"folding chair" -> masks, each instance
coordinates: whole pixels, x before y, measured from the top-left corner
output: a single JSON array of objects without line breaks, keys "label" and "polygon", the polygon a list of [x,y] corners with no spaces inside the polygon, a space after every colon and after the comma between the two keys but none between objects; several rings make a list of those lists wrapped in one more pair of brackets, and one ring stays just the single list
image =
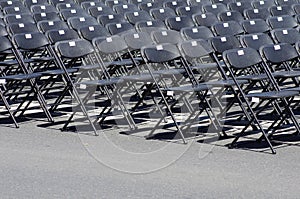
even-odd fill
[{"label": "folding chair", "polygon": [[134,25],[135,24],[139,22],[146,21],[151,21],[152,19],[148,12],[147,12],[143,10],[138,10],[140,11],[135,11],[127,12],[125,13],[125,17],[127,20],[129,22]]},{"label": "folding chair", "polygon": [[226,7],[227,6],[221,3],[214,3],[216,4],[211,4],[203,5],[203,7],[202,7],[204,12],[207,13],[207,12],[212,13],[216,15],[220,14],[219,13],[228,11],[228,8]]},{"label": "folding chair", "polygon": [[255,0],[251,2],[253,8],[257,9],[262,8],[268,8],[272,6],[276,5],[274,1],[275,0]]},{"label": "folding chair", "polygon": [[217,15],[220,20],[221,21],[225,22],[228,21],[235,21],[240,22],[244,20],[244,19],[243,15],[240,12],[236,11],[225,11],[227,12],[222,12]]},{"label": "folding chair", "polygon": [[43,5],[48,4],[48,0],[25,0],[24,3],[26,7],[31,8],[31,6],[38,5]]},{"label": "folding chair", "polygon": [[[290,91],[278,91],[280,90],[272,91],[266,91],[253,93],[249,94],[245,93],[241,86],[237,81],[236,73],[235,70],[243,71],[253,68],[254,72],[256,67],[260,67],[266,70],[266,67],[263,66],[261,58],[259,54],[255,49],[249,48],[244,48],[242,49],[234,49],[226,51],[222,54],[224,59],[230,75],[233,79],[238,90],[240,98],[244,103],[244,104],[240,106],[245,106],[251,118],[248,123],[240,133],[236,137],[231,144],[230,147],[232,147],[235,145],[239,138],[248,134],[246,131],[249,126],[253,123],[257,125],[260,131],[263,135],[262,136],[266,141],[273,154],[276,153],[269,139],[269,132],[277,122],[277,121],[282,119],[282,117],[286,118],[291,113],[288,106],[290,102],[286,102],[299,93]],[[272,123],[267,130],[264,129],[257,116],[263,111],[267,109],[268,105],[274,103],[279,100],[280,100],[287,105],[281,113],[280,111],[281,116]],[[251,105],[250,99],[257,98],[261,101],[267,101],[266,104],[255,111]],[[270,77],[268,71],[265,72],[272,82],[272,77]]]},{"label": "folding chair", "polygon": [[134,4],[130,4],[126,3],[128,4],[116,5],[114,5],[113,8],[114,11],[118,14],[124,15],[126,12],[138,11],[138,7]]},{"label": "folding chair", "polygon": [[149,13],[150,13],[150,10],[154,8],[159,8],[161,7],[158,2],[141,2],[143,3],[139,3],[138,8],[139,6],[139,9],[146,11]]},{"label": "folding chair", "polygon": [[226,21],[228,22],[224,22],[214,23],[216,24],[212,25],[212,29],[215,34],[219,36],[232,35],[240,35],[244,33],[244,29],[242,27],[238,22],[234,21]]},{"label": "folding chair", "polygon": [[75,9],[64,9],[59,12],[60,16],[66,21],[69,19],[67,18],[76,17],[89,17],[89,15],[85,10],[80,7],[81,8]]},{"label": "folding chair", "polygon": [[100,1],[94,2],[96,1],[85,1],[80,4],[83,9],[88,10],[92,7],[101,7],[106,6],[105,3],[104,3]]},{"label": "folding chair", "polygon": [[261,19],[249,19],[241,22],[241,24],[246,33],[250,34],[255,33],[265,33],[270,31],[270,27],[268,25],[265,20]]},{"label": "folding chair", "polygon": [[0,2],[0,7],[2,11],[5,7],[20,7],[25,5],[20,1],[18,0],[5,0]]},{"label": "folding chair", "polygon": [[154,8],[149,11],[149,12],[152,17],[157,20],[161,20],[163,21],[167,18],[169,17],[176,16],[176,14],[174,10],[170,8]]},{"label": "folding chair", "polygon": [[101,15],[105,15],[114,14],[114,12],[111,7],[104,5],[99,6],[101,5],[94,7],[95,6],[88,8],[88,13],[92,16],[96,18]]},{"label": "folding chair", "polygon": [[37,4],[39,5],[32,5],[30,8],[30,10],[34,13],[50,13],[55,12],[57,13],[58,11],[55,6],[48,4],[41,4],[43,5]]},{"label": "folding chair", "polygon": [[286,29],[276,29],[271,31],[271,35],[274,40],[277,43],[288,43],[293,45],[299,41],[300,41],[300,35],[299,31],[293,28],[288,28]]},{"label": "folding chair", "polygon": [[118,5],[127,4],[127,1],[123,0],[106,0],[105,3],[106,5],[112,8],[113,8],[114,5]]},{"label": "folding chair", "polygon": [[295,12],[294,11],[290,6],[286,5],[282,5],[278,6],[272,6],[269,8],[269,12],[270,12],[272,16],[290,15],[295,15]]},{"label": "folding chair", "polygon": [[291,16],[285,15],[281,15],[283,16],[279,16],[269,17],[267,20],[267,22],[272,29],[283,28],[293,28],[298,26],[298,25],[295,19]]},{"label": "folding chair", "polygon": [[104,27],[100,25],[94,25],[92,26],[86,26],[79,29],[79,33],[81,37],[89,41],[92,41],[94,38],[99,37],[103,37],[110,36],[110,34],[105,27]]},{"label": "folding chair", "polygon": [[129,0],[128,2],[133,4],[138,5],[142,3],[145,3],[152,2],[152,0]]},{"label": "folding chair", "polygon": [[72,0],[49,0],[50,4],[55,5],[53,6],[57,6],[57,4],[62,3],[69,3],[70,4],[75,2]]},{"label": "folding chair", "polygon": [[160,44],[164,43],[177,44],[184,40],[183,39],[178,31],[172,30],[157,30],[152,32],[151,35],[152,38],[155,43]]},{"label": "folding chair", "polygon": [[197,26],[195,27],[190,27],[182,28],[180,32],[181,32],[182,37],[186,39],[186,40],[197,39],[201,39],[206,40],[210,38],[214,37],[214,35],[210,29],[208,27],[204,26]]},{"label": "folding chair", "polygon": [[202,6],[206,4],[211,4],[211,1],[209,0],[190,0],[189,3],[189,5],[193,5],[191,6],[196,5],[201,5]]},{"label": "folding chair", "polygon": [[9,31],[10,35],[12,35],[20,33],[24,33],[39,32],[38,28],[37,28],[36,24],[30,23],[22,23],[16,24],[18,23],[12,23],[14,24],[9,24],[8,23],[7,28]]},{"label": "folding chair", "polygon": [[243,13],[244,13],[245,18],[250,19],[261,19],[265,20],[272,15],[270,13],[268,10],[268,8],[263,8],[263,7],[261,8],[256,8],[252,9],[254,8],[245,9]]},{"label": "folding chair", "polygon": [[195,25],[192,19],[193,18],[191,18],[187,16],[177,16],[175,17],[170,17],[166,18],[165,22],[167,27],[172,30],[180,31],[182,28],[189,27],[194,27]]},{"label": "folding chair", "polygon": [[236,2],[233,0],[211,0],[212,2],[212,4],[221,3],[227,6],[229,3]]},{"label": "folding chair", "polygon": [[219,21],[216,15],[215,14],[206,12],[207,13],[199,14],[201,13],[193,15],[193,19],[197,25],[202,26],[210,27],[216,23],[220,22]]},{"label": "folding chair", "polygon": [[180,6],[176,8],[176,13],[180,16],[187,16],[191,17],[195,14],[202,14],[202,6],[198,5],[194,5],[196,6]]},{"label": "folding chair", "polygon": [[81,9],[80,5],[76,4],[75,2],[67,3],[61,2],[63,3],[58,3],[56,6],[57,10],[60,11],[65,10],[69,10],[73,9],[77,10]]},{"label": "folding chair", "polygon": [[164,22],[160,20],[153,20],[149,21],[145,21],[137,22],[135,25],[136,29],[140,32],[144,32],[151,33],[152,31],[161,30],[165,30],[167,29]]}]

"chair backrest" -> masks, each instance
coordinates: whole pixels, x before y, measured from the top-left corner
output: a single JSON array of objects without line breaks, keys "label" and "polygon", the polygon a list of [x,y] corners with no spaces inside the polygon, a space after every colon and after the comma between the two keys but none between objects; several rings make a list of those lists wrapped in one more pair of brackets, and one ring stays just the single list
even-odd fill
[{"label": "chair backrest", "polygon": [[174,10],[170,8],[154,8],[150,10],[150,12],[151,16],[155,19],[162,20],[164,20],[169,17],[176,16],[176,14]]},{"label": "chair backrest", "polygon": [[259,50],[263,45],[272,44],[274,43],[270,36],[268,34],[262,33],[253,33],[255,34],[250,34],[242,35],[240,38],[241,44],[246,47],[250,47],[254,49]]},{"label": "chair backrest", "polygon": [[150,12],[151,9],[155,8],[159,8],[160,6],[158,2],[144,2],[142,3],[141,3],[137,6],[142,10],[146,10],[144,11]]},{"label": "chair backrest", "polygon": [[37,25],[42,32],[45,32],[49,30],[62,29],[64,29],[69,28],[66,22],[59,20],[53,20],[55,21],[50,20],[52,21],[39,21],[37,24]]},{"label": "chair backrest", "polygon": [[80,38],[78,34],[75,30],[71,29],[56,29],[54,30],[50,30],[46,32],[46,36],[47,36],[52,44],[54,44],[60,41],[73,40],[78,39]]},{"label": "chair backrest", "polygon": [[6,7],[3,9],[3,13],[6,14],[25,14],[25,13],[29,14],[31,13],[29,9],[28,8],[24,6],[17,7],[11,6],[13,7]]},{"label": "chair backrest", "polygon": [[266,20],[270,15],[271,17],[271,15],[268,10],[268,8],[248,8],[250,9],[245,9],[243,13],[245,17],[245,18],[250,19],[261,19]]},{"label": "chair backrest", "polygon": [[217,15],[221,22],[222,21],[235,21],[240,22],[244,20],[244,18],[242,14],[240,12],[236,11],[224,11],[226,12],[222,12]]},{"label": "chair backrest", "polygon": [[272,6],[269,8],[269,12],[270,12],[272,16],[290,15],[294,15],[295,13],[293,9],[292,10],[291,6],[287,5],[282,5],[278,6],[278,5],[276,6]]},{"label": "chair backrest", "polygon": [[261,47],[260,52],[261,56],[267,61],[273,63],[278,64],[298,58],[299,55],[295,48],[290,44],[286,43],[281,43],[277,44],[271,44],[265,45]]},{"label": "chair backrest", "polygon": [[110,14],[106,15],[102,15],[98,16],[97,21],[98,19],[98,22],[102,24],[104,26],[110,23],[117,23],[126,22],[126,20],[123,15],[117,14]]},{"label": "chair backrest", "polygon": [[162,43],[167,43],[176,44],[180,43],[183,39],[178,31],[170,30],[160,30],[156,31],[153,31],[151,34],[151,36],[154,42],[159,44]]},{"label": "chair backrest", "polygon": [[181,43],[178,45],[181,53],[182,57],[186,58],[189,61],[191,61],[196,58],[201,58],[205,56],[209,55],[214,52],[214,51],[210,44],[206,41],[201,39],[196,39],[198,40],[193,40],[185,41]]},{"label": "chair backrest", "polygon": [[86,40],[80,39],[76,39],[78,40],[66,41],[61,41],[56,43],[55,45],[55,49],[56,51],[62,58],[66,58],[70,59],[79,58],[86,56],[94,52],[94,49],[90,42],[89,42]]},{"label": "chair backrest", "polygon": [[198,26],[196,27],[189,27],[183,28],[181,29],[181,33],[184,38],[188,40],[191,39],[206,39],[204,40],[214,37],[214,35],[210,29],[208,27],[204,26]]},{"label": "chair backrest", "polygon": [[78,30],[82,27],[94,25],[98,25],[99,24],[95,18],[90,16],[91,17],[72,17],[67,20],[67,22],[69,25],[71,27],[76,30]]},{"label": "chair backrest", "polygon": [[60,18],[57,13],[58,12],[47,12],[45,13],[35,13],[34,12],[33,17],[36,22],[43,21],[47,21],[52,20],[50,21],[60,20]]},{"label": "chair backrest", "polygon": [[238,22],[234,21],[229,21],[225,22],[219,22],[215,24],[212,26],[212,30],[214,31],[216,35],[222,36],[229,35],[237,35],[242,34],[244,33],[244,29],[242,27]]},{"label": "chair backrest", "polygon": [[218,13],[224,12],[228,11],[228,10],[227,6],[221,3],[214,3],[216,4],[211,4],[203,5],[203,10],[205,13],[208,12],[212,13],[216,15],[218,15]]},{"label": "chair backrest", "polygon": [[193,6],[180,6],[176,8],[176,13],[180,16],[187,16],[192,17],[192,15],[197,14],[201,14],[202,12],[202,6],[200,5],[195,5]]},{"label": "chair backrest", "polygon": [[166,26],[170,29],[174,30],[179,31],[183,28],[186,27],[191,27],[195,26],[195,25],[191,17],[185,16],[178,16],[174,17],[170,17],[165,20]]},{"label": "chair backrest", "polygon": [[276,5],[274,1],[275,0],[255,0],[251,2],[254,9],[255,8],[268,8],[272,6]]},{"label": "chair backrest", "polygon": [[63,3],[58,3],[56,6],[56,8],[60,11],[65,9],[70,10],[70,9],[74,9],[76,10],[81,9],[80,5],[79,5],[74,2],[66,2],[68,3],[61,2]]},{"label": "chair backrest", "polygon": [[238,1],[236,2],[232,2],[228,4],[228,8],[231,10],[237,11],[241,13],[242,15],[244,11],[244,10],[250,8],[251,6],[251,2],[249,1]]},{"label": "chair backrest", "polygon": [[42,33],[38,32],[33,32],[35,33],[27,33],[15,34],[12,39],[18,47],[19,48],[25,50],[32,50],[41,48],[46,46],[49,45],[49,42],[46,36]]},{"label": "chair backrest", "polygon": [[122,37],[117,35],[112,35],[114,36],[104,37],[100,37],[93,39],[92,44],[93,42],[93,46],[94,46],[103,54],[111,54],[121,52],[128,49],[128,47],[125,41]]},{"label": "chair backrest", "polygon": [[152,20],[152,19],[149,13],[143,10],[138,10],[140,11],[136,11],[126,12],[125,14],[125,18],[132,24],[136,24],[137,22],[144,21],[148,21]]},{"label": "chair backrest", "polygon": [[163,63],[171,61],[177,59],[181,57],[179,50],[176,45],[168,43],[169,44],[160,44],[149,46],[143,47],[141,50],[142,55],[145,62],[148,63]]},{"label": "chair backrest", "polygon": [[88,10],[90,10],[88,9],[92,7],[96,7],[100,6],[98,7],[106,6],[104,2],[98,1],[94,2],[96,1],[85,1],[80,4],[83,9]]},{"label": "chair backrest", "polygon": [[124,15],[126,12],[137,11],[138,11],[138,7],[137,6],[133,4],[130,4],[126,3],[128,4],[115,5],[114,4],[113,9],[116,13]]},{"label": "chair backrest", "polygon": [[88,11],[90,15],[96,18],[101,15],[105,15],[114,14],[114,11],[109,6],[103,5],[99,5],[95,7],[92,7],[88,8]]},{"label": "chair backrest", "polygon": [[275,1],[277,5],[282,5],[280,6],[285,5],[291,6],[300,2],[298,1],[300,0],[275,0]]},{"label": "chair backrest", "polygon": [[85,39],[91,41],[95,38],[98,37],[105,37],[110,35],[106,28],[100,25],[91,25],[93,26],[89,26],[81,27],[79,30],[79,34]]},{"label": "chair backrest", "polygon": [[167,1],[163,3],[163,6],[166,7],[173,9],[175,12],[177,7],[178,8],[180,6],[187,6],[187,4],[188,6],[187,1],[179,0],[175,0],[171,1]]},{"label": "chair backrest", "polygon": [[286,29],[276,29],[271,31],[272,38],[278,43],[285,43],[294,44],[300,41],[300,34],[298,30],[294,28],[288,28]]},{"label": "chair backrest", "polygon": [[153,31],[160,30],[165,29],[163,30],[167,29],[164,22],[160,20],[151,20],[149,21],[145,21],[137,22],[135,25],[136,29],[141,32],[145,32],[150,33]]},{"label": "chair backrest", "polygon": [[20,33],[24,33],[39,32],[38,28],[37,28],[36,24],[30,23],[22,23],[16,24],[18,23],[14,23],[12,24],[8,24],[7,26],[10,33],[12,35]]},{"label": "chair backrest", "polygon": [[281,16],[277,16],[269,17],[268,16],[267,21],[269,25],[272,29],[283,28],[290,28],[297,27],[298,25],[297,21],[291,16],[287,15],[283,15]]},{"label": "chair backrest", "polygon": [[127,1],[125,0],[106,0],[105,3],[106,5],[112,8],[114,7],[112,6],[119,5],[127,4]]},{"label": "chair backrest", "polygon": [[151,38],[149,34],[146,32],[140,32],[138,33],[128,33],[123,35],[123,37],[126,43],[130,49],[135,50],[140,50],[143,46],[147,46],[152,44],[154,43]]},{"label": "chair backrest", "polygon": [[232,36],[220,36],[214,37],[209,40],[216,53],[219,54],[223,53],[226,50],[237,48],[241,47],[240,46],[240,43],[238,39],[234,36],[230,35]]},{"label": "chair backrest", "polygon": [[212,13],[207,12],[202,14],[197,14],[193,15],[193,19],[197,25],[198,24],[200,26],[205,26],[210,27],[216,23],[219,22],[219,21],[216,15]]},{"label": "chair backrest", "polygon": [[14,15],[16,14],[11,14],[5,15],[4,19],[6,22],[7,23],[35,23],[35,21],[31,14],[26,13],[24,14],[20,14]]},{"label": "chair backrest", "polygon": [[135,28],[134,27],[131,23],[127,22],[121,22],[119,23],[110,23],[105,26],[109,32],[113,35],[120,34],[124,34],[128,32],[136,32]]},{"label": "chair backrest", "polygon": [[242,27],[244,28],[245,32],[249,34],[256,33],[262,33],[267,32],[271,29],[270,28],[266,22],[265,20],[261,19],[249,19],[241,22]]},{"label": "chair backrest", "polygon": [[237,69],[245,69],[261,63],[262,61],[261,57],[257,50],[247,47],[248,48],[243,48],[233,49],[227,50],[223,52],[222,56],[227,66]]}]

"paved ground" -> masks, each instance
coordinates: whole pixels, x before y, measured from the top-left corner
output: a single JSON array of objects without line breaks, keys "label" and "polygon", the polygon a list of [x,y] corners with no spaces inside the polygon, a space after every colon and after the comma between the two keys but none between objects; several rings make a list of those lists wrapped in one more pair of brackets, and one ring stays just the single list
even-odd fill
[{"label": "paved ground", "polygon": [[155,140],[146,140],[137,134],[129,135],[122,135],[114,131],[108,131],[98,137],[70,132],[61,132],[58,125],[54,126],[40,125],[46,123],[42,121],[21,122],[21,129],[10,128],[3,124],[0,125],[0,153],[1,157],[0,164],[0,188],[1,198],[299,198],[300,191],[299,187],[300,149],[296,141],[277,147],[277,155],[272,155],[260,149],[249,150],[239,149],[227,149],[222,141],[209,144],[190,140],[189,145]]}]

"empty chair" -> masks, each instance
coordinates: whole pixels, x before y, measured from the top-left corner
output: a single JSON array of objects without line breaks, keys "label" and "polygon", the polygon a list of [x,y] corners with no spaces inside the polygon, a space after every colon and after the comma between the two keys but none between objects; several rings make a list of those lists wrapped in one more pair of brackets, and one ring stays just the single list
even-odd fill
[{"label": "empty chair", "polygon": [[294,11],[290,6],[286,5],[283,5],[279,6],[272,6],[269,8],[269,12],[270,12],[272,16],[290,15],[294,15],[295,13]]},{"label": "empty chair", "polygon": [[242,27],[238,22],[234,21],[228,21],[226,22],[221,22],[217,23],[212,26],[212,29],[216,35],[222,36],[227,35],[237,35],[242,34],[244,33],[244,29]]},{"label": "empty chair", "polygon": [[63,29],[69,28],[66,22],[60,20],[56,20],[54,21],[39,21],[37,24],[37,25],[42,32],[47,32],[48,30]]},{"label": "empty chair", "polygon": [[201,14],[197,14],[193,15],[193,19],[197,25],[202,26],[210,27],[216,23],[220,22],[219,21],[216,15],[212,13],[205,13]]},{"label": "empty chair", "polygon": [[206,40],[210,38],[214,37],[214,35],[210,29],[208,27],[204,26],[197,26],[195,27],[189,27],[183,28],[181,29],[181,33],[183,37],[184,38],[188,40],[195,39],[202,39]]},{"label": "empty chair", "polygon": [[151,34],[151,36],[154,42],[158,44],[162,43],[166,43],[177,44],[182,41],[183,41],[183,39],[178,31],[170,30],[156,30],[158,31],[153,31]]},{"label": "empty chair", "polygon": [[294,28],[287,28],[285,29],[275,29],[271,31],[272,38],[278,43],[285,43],[294,44],[300,41],[300,34],[298,30]]},{"label": "empty chair", "polygon": [[247,9],[251,8],[251,2],[249,1],[238,1],[236,2],[232,2],[228,4],[228,8],[231,10],[241,12],[239,13],[243,14],[244,10]]},{"label": "empty chair", "polygon": [[220,55],[226,50],[232,49],[239,48],[241,45],[239,41],[235,36],[231,35],[229,36],[218,36],[214,37],[209,40],[217,55]]},{"label": "empty chair", "polygon": [[219,17],[220,21],[235,21],[240,22],[244,20],[244,18],[242,14],[240,12],[236,11],[225,11],[227,12],[222,12],[218,14],[218,19]]},{"label": "empty chair", "polygon": [[221,3],[215,3],[217,4],[213,4],[209,5],[209,4],[203,6],[203,10],[205,13],[208,12],[212,13],[216,15],[220,14],[219,13],[228,11],[228,8],[226,7],[227,6]]},{"label": "empty chair", "polygon": [[123,37],[126,43],[130,49],[131,50],[133,50],[140,51],[142,47],[147,46],[153,44],[154,44],[152,38],[151,40],[151,36],[146,32],[138,32],[136,33],[129,33],[123,34]]},{"label": "empty chair", "polygon": [[83,38],[87,40],[91,41],[95,38],[100,37],[105,37],[110,35],[106,28],[100,25],[91,25],[93,26],[88,26],[82,27],[79,29],[79,33],[81,36]]},{"label": "empty chair", "polygon": [[267,34],[263,33],[253,33],[255,34],[250,34],[242,35],[240,38],[241,44],[245,47],[250,47],[254,49],[258,50],[264,45],[271,44],[275,43],[274,42],[271,37]]},{"label": "empty chair", "polygon": [[101,6],[91,7],[89,8],[88,11],[90,15],[96,18],[101,15],[115,14],[114,13],[114,12],[109,6],[103,5],[105,6]]},{"label": "empty chair", "polygon": [[145,3],[152,2],[152,0],[130,0],[127,2],[137,5],[141,3]]},{"label": "empty chair", "polygon": [[98,22],[104,26],[107,24],[112,23],[117,23],[126,22],[126,20],[123,15],[117,14],[110,14],[106,15],[102,15],[98,16],[97,21],[98,19]]},{"label": "empty chair", "polygon": [[33,13],[45,13],[58,12],[58,11],[55,6],[49,4],[45,4],[41,5],[40,4],[36,5],[31,6],[31,8],[30,8]]},{"label": "empty chair", "polygon": [[167,29],[164,22],[160,20],[153,20],[149,21],[145,21],[137,22],[135,26],[138,31],[140,32],[144,32],[151,33],[153,31],[155,31],[159,29]]},{"label": "empty chair", "polygon": [[180,31],[182,28],[187,27],[191,27],[195,26],[194,22],[193,21],[190,17],[186,16],[178,16],[174,17],[169,17],[165,20],[166,26],[170,29]]},{"label": "empty chair", "polygon": [[235,2],[235,0],[211,0],[213,4],[220,3],[225,4],[223,5],[228,5],[230,3]]},{"label": "empty chair", "polygon": [[154,8],[150,10],[150,12],[151,16],[155,19],[164,21],[165,19],[169,17],[176,16],[176,15],[175,11],[170,8]]},{"label": "empty chair", "polygon": [[113,9],[116,13],[124,15],[126,12],[137,11],[138,11],[138,7],[136,5],[132,4],[123,4],[119,5],[115,5],[114,4]]},{"label": "empty chair", "polygon": [[261,19],[266,20],[270,15],[271,17],[270,11],[269,13],[268,8],[250,8],[245,10],[244,11],[244,16],[248,19]]},{"label": "empty chair", "polygon": [[266,22],[265,20],[261,19],[249,19],[241,22],[242,27],[244,28],[245,32],[250,34],[253,33],[260,33],[267,32],[271,29],[270,28]]},{"label": "empty chair", "polygon": [[267,20],[267,22],[272,29],[283,28],[290,28],[297,27],[298,25],[295,19],[291,16],[285,15],[281,15],[283,16],[277,16],[269,17]]},{"label": "empty chair", "polygon": [[120,34],[124,34],[128,32],[134,32],[136,31],[133,25],[128,22],[121,22],[119,23],[110,23],[105,26],[107,29],[111,34],[112,35]]},{"label": "empty chair", "polygon": [[137,22],[144,21],[148,21],[152,20],[152,19],[148,12],[147,12],[143,10],[138,10],[140,11],[135,11],[127,12],[125,13],[125,17],[128,21],[129,22],[132,24],[136,24]]},{"label": "empty chair", "polygon": [[202,6],[206,4],[211,4],[211,1],[209,0],[190,0],[189,3],[189,5],[195,6],[193,5],[198,5]]},{"label": "empty chair", "polygon": [[272,6],[276,5],[274,1],[275,0],[255,0],[251,2],[253,7],[254,8],[258,9],[263,8],[268,8]]},{"label": "empty chair", "polygon": [[65,10],[66,9],[71,10],[69,9],[74,9],[76,10],[81,9],[80,5],[77,4],[73,2],[74,3],[58,3],[56,6],[56,7],[58,10],[59,11]]},{"label": "empty chair", "polygon": [[57,4],[62,3],[74,3],[74,1],[72,0],[49,0],[49,1],[52,5],[57,6]]},{"label": "empty chair", "polygon": [[76,30],[80,29],[82,27],[94,25],[98,25],[98,23],[96,19],[92,17],[72,17],[68,19],[67,22],[69,25],[71,27]]},{"label": "empty chair", "polygon": [[0,7],[2,11],[5,7],[21,7],[25,5],[20,1],[18,0],[5,0],[0,2]]},{"label": "empty chair", "polygon": [[194,5],[196,6],[180,6],[176,8],[176,11],[177,15],[182,16],[186,16],[193,17],[191,16],[198,13],[202,13],[202,6],[198,5]]},{"label": "empty chair", "polygon": [[45,13],[41,12],[43,13],[35,13],[34,12],[33,17],[36,22],[43,21],[51,21],[60,20],[60,18],[56,12],[49,12]]}]

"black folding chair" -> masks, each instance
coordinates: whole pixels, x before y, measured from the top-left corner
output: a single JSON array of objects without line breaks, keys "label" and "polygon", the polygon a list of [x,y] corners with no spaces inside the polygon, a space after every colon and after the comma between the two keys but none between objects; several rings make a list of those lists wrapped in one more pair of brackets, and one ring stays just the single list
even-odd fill
[{"label": "black folding chair", "polygon": [[244,10],[250,8],[251,6],[251,2],[249,1],[239,1],[235,2],[231,2],[228,4],[228,8],[231,10],[237,11],[241,13],[242,15],[244,11]]},{"label": "black folding chair", "polygon": [[274,0],[255,0],[250,3],[252,3],[252,7],[257,9],[262,8],[268,8],[272,6],[276,5]]},{"label": "black folding chair", "polygon": [[152,20],[148,21],[144,21],[138,22],[135,24],[136,29],[140,32],[146,32],[150,34],[153,31],[161,30],[165,30],[167,29],[164,22],[160,20]]},{"label": "black folding chair", "polygon": [[103,5],[99,5],[97,6],[93,6],[89,8],[88,9],[89,14],[94,17],[96,18],[101,15],[115,14],[114,13],[114,11],[109,6]]},{"label": "black folding chair", "polygon": [[209,12],[210,13],[214,13],[212,14],[218,15],[219,13],[228,11],[228,9],[226,5],[221,3],[215,3],[211,4],[203,5],[203,7],[202,8],[205,13]]},{"label": "black folding chair", "polygon": [[208,27],[204,26],[197,26],[195,27],[190,27],[182,28],[180,32],[181,32],[183,38],[187,39],[185,40],[196,39],[202,39],[206,40],[210,38],[214,37],[214,35],[210,29]]},{"label": "black folding chair", "polygon": [[278,43],[288,43],[293,45],[299,41],[300,41],[300,34],[298,30],[294,28],[289,28],[285,29],[276,29],[271,31],[271,35],[275,42],[276,41]]},{"label": "black folding chair", "polygon": [[58,12],[45,12],[47,13],[42,12],[40,13],[35,13],[34,12],[33,17],[36,22],[43,21],[48,21],[52,20],[50,21],[60,20],[60,18],[57,13]]},{"label": "black folding chair", "polygon": [[270,13],[268,10],[268,8],[259,7],[261,8],[256,8],[252,9],[254,8],[245,9],[243,13],[244,13],[245,18],[250,19],[261,19],[265,20],[272,15]]},{"label": "black folding chair", "polygon": [[149,11],[149,12],[153,18],[157,20],[161,20],[163,21],[167,18],[169,17],[176,16],[176,14],[174,10],[170,8],[154,8]]},{"label": "black folding chair", "polygon": [[42,32],[47,32],[49,30],[66,29],[69,28],[66,22],[60,20],[56,20],[54,21],[39,21],[37,24],[37,25]]},{"label": "black folding chair", "polygon": [[220,20],[221,21],[225,22],[226,21],[233,21],[242,22],[244,19],[243,15],[240,12],[236,11],[225,11],[227,12],[222,12],[217,15]]},{"label": "black folding chair", "polygon": [[269,17],[267,18],[267,22],[272,29],[283,28],[293,28],[298,26],[298,24],[296,20],[291,16],[287,15],[283,15],[281,16],[277,16]]},{"label": "black folding chair", "polygon": [[99,37],[105,37],[110,35],[106,28],[100,25],[94,25],[92,26],[86,26],[79,29],[79,33],[81,37],[89,41],[92,41],[94,38]]},{"label": "black folding chair", "polygon": [[213,25],[212,24],[212,29],[215,34],[219,36],[232,35],[240,35],[244,33],[244,29],[242,27],[238,22],[234,21],[229,21],[225,22],[220,22]]},{"label": "black folding chair", "polygon": [[180,43],[183,39],[181,36],[180,32],[173,30],[156,30],[158,31],[154,31],[150,34],[154,42],[158,44],[161,43],[167,43],[176,44]]},{"label": "black folding chair", "polygon": [[176,8],[176,11],[179,16],[187,16],[191,17],[195,14],[202,14],[202,6],[200,5],[196,5],[194,6],[180,6]]},{"label": "black folding chair", "polygon": [[241,22],[242,27],[244,28],[245,32],[249,34],[256,33],[264,33],[269,32],[270,28],[266,22],[265,20],[261,19],[249,19]]},{"label": "black folding chair", "polygon": [[106,25],[107,30],[109,31],[111,35],[124,34],[128,32],[136,32],[135,28],[134,27],[131,23],[127,22],[122,22],[118,23],[118,22],[116,23],[110,23]]},{"label": "black folding chair", "polygon": [[194,22],[193,22],[192,18],[191,18],[187,16],[178,16],[174,17],[170,17],[166,18],[165,22],[167,27],[172,30],[180,31],[183,28],[187,27],[191,27],[195,26]]},{"label": "black folding chair", "polygon": [[137,11],[133,11],[127,12],[125,13],[125,17],[128,21],[129,22],[132,24],[136,24],[138,22],[147,21],[151,21],[152,19],[149,13],[145,11],[141,10]]},{"label": "black folding chair", "polygon": [[202,26],[210,27],[216,23],[220,22],[219,21],[216,15],[212,13],[207,12],[205,13],[199,14],[201,13],[195,14],[193,15],[193,19],[197,25]]},{"label": "black folding chair", "polygon": [[133,4],[130,4],[126,3],[128,4],[115,5],[113,6],[113,10],[117,13],[123,15],[127,12],[138,11],[138,9],[137,5]]},{"label": "black folding chair", "polygon": [[269,12],[270,12],[272,16],[290,15],[295,15],[295,13],[293,9],[288,5],[281,5],[279,6],[272,6],[269,8]]}]

